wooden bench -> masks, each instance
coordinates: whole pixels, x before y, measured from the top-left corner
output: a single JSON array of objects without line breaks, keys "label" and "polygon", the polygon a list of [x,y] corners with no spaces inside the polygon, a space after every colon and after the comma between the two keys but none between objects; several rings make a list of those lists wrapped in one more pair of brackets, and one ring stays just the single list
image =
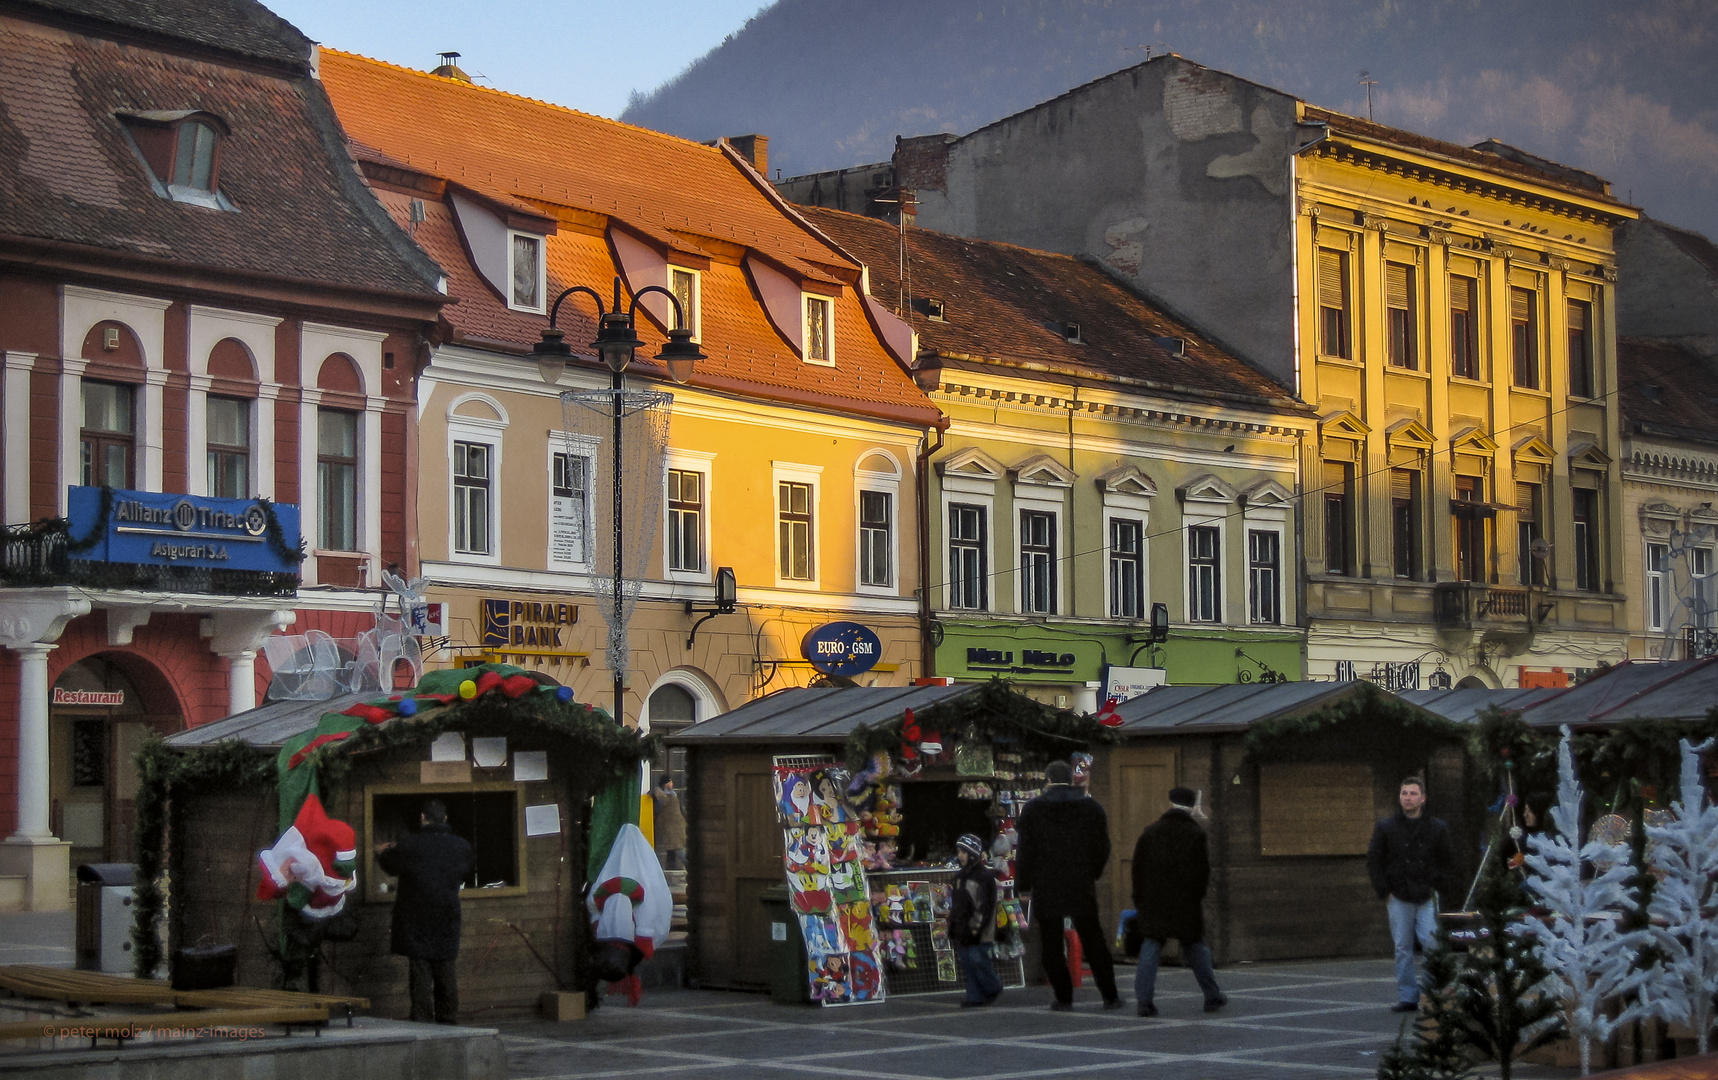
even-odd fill
[{"label": "wooden bench", "polygon": [[0,1023],[0,1040],[32,1038],[89,1038],[93,1046],[98,1039],[107,1038],[122,1042],[144,1031],[183,1031],[197,1034],[189,1037],[218,1037],[217,1032],[282,1025],[290,1036],[290,1024],[326,1023],[329,1011],[324,1007],[300,1007],[296,1008],[251,1008],[63,1018],[59,1017],[27,1021]]},{"label": "wooden bench", "polygon": [[[316,994],[238,986],[192,991],[175,990],[166,982],[131,978],[101,973],[35,965],[0,965],[0,988],[19,996],[80,1005],[97,1004],[170,1005],[189,1010],[209,1009],[233,1011],[262,1010],[286,1011],[319,1010],[317,1021],[326,1022],[331,1012],[340,1012],[350,1028],[355,1011],[369,1008],[369,998]],[[266,1021],[300,1023],[310,1020]]]},{"label": "wooden bench", "polygon": [[330,1013],[340,1012],[351,1028],[354,1012],[369,1008],[369,998],[329,995],[237,986],[207,990],[175,992],[174,1003],[185,1008],[321,1008]]}]

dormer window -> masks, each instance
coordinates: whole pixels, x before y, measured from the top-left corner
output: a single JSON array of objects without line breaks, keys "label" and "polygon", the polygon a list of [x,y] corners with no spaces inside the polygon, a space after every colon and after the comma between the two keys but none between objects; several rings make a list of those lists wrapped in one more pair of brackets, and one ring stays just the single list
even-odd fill
[{"label": "dormer window", "polygon": [[700,337],[699,316],[699,298],[700,284],[698,271],[670,267],[671,290],[679,304],[679,317],[676,329],[690,329],[695,342]]},{"label": "dormer window", "polygon": [[157,194],[175,201],[217,209],[235,209],[219,189],[220,146],[222,139],[230,133],[224,121],[210,113],[194,110],[158,110],[145,112],[119,114],[133,145],[146,166]]},{"label": "dormer window", "polygon": [[806,362],[834,366],[833,335],[833,305],[830,299],[807,294],[804,299],[804,358]]},{"label": "dormer window", "polygon": [[509,305],[512,309],[541,313],[545,311],[544,298],[546,290],[543,251],[544,238],[530,233],[514,231],[510,233],[509,256]]}]

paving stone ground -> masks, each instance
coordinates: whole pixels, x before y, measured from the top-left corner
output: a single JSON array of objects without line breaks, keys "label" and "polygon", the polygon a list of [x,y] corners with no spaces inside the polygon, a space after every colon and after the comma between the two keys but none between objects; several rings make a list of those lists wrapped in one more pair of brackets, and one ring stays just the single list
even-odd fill
[{"label": "paving stone ground", "polygon": [[[1205,1014],[1190,972],[1172,967],[1161,971],[1156,996],[1159,1018],[1137,1018],[1131,992],[1132,968],[1117,968],[1127,1006],[1106,1013],[1088,980],[1071,1013],[1052,1013],[1047,986],[1009,991],[989,1009],[961,1009],[955,993],[891,999],[880,1005],[828,1009],[774,1004],[764,995],[689,990],[648,993],[639,1008],[605,1005],[584,1021],[562,1024],[527,1022],[501,1025],[513,1080],[595,1080],[599,1078],[662,1077],[666,1080],[727,1080],[824,1076],[853,1080],[1023,1080],[1056,1077],[1143,1080],[1302,1080],[1374,1077],[1379,1056],[1395,1039],[1403,1017],[1387,1010],[1395,989],[1388,960],[1233,965],[1217,973],[1231,1004],[1216,1014]],[[1519,1080],[1547,1080],[1575,1075],[1575,1070],[1518,1065]]]}]

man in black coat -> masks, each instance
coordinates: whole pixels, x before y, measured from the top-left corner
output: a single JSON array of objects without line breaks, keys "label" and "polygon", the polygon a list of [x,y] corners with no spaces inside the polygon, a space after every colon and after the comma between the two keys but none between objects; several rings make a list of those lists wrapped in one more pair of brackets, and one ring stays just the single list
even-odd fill
[{"label": "man in black coat", "polygon": [[458,1007],[456,965],[461,933],[460,887],[474,870],[472,845],[449,829],[445,805],[439,800],[428,800],[422,808],[419,830],[400,841],[382,844],[375,852],[379,868],[399,879],[392,917],[391,952],[409,959],[410,1018],[413,1022],[456,1024]]},{"label": "man in black coat", "polygon": [[1106,1009],[1120,1006],[1112,962],[1098,914],[1095,881],[1103,871],[1110,855],[1107,817],[1101,805],[1072,784],[1072,767],[1058,760],[1046,766],[1047,791],[1028,803],[1016,823],[1019,845],[1016,867],[1017,891],[1032,894],[1031,918],[1038,924],[1042,948],[1042,965],[1056,995],[1052,1010],[1064,1011],[1072,1008],[1072,983],[1064,951],[1064,919],[1071,919]]},{"label": "man in black coat", "polygon": [[1147,1017],[1158,1015],[1153,998],[1161,951],[1165,940],[1176,938],[1204,996],[1205,1012],[1214,1012],[1228,1002],[1214,979],[1210,950],[1203,940],[1203,901],[1209,883],[1209,859],[1206,833],[1193,816],[1198,794],[1183,786],[1169,791],[1170,809],[1141,833],[1134,850],[1132,865],[1132,894],[1138,933],[1143,939],[1136,974],[1137,1015]]},{"label": "man in black coat", "polygon": [[1414,945],[1417,938],[1422,948],[1429,950],[1434,942],[1437,892],[1450,893],[1454,859],[1453,845],[1445,822],[1424,813],[1425,796],[1424,783],[1419,776],[1409,776],[1399,784],[1399,812],[1378,822],[1369,845],[1367,865],[1370,881],[1379,899],[1387,901],[1387,911],[1395,955],[1398,999],[1391,1011],[1406,1012],[1417,1010],[1420,994],[1415,974]]}]

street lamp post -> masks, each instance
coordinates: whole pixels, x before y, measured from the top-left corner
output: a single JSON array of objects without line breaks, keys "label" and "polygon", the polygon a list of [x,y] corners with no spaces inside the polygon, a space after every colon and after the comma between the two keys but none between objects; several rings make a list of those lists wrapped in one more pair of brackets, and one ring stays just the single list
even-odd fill
[{"label": "street lamp post", "polygon": [[[694,362],[707,358],[695,343],[677,297],[661,286],[648,286],[633,293],[631,305],[622,309],[622,283],[618,275],[613,282],[612,302],[606,305],[600,293],[586,286],[575,285],[558,294],[550,310],[549,325],[531,351],[546,371],[557,371],[573,353],[556,323],[561,302],[574,293],[589,295],[599,311],[599,330],[591,345],[611,371],[612,412],[613,598],[612,634],[624,626],[623,575],[622,432],[624,372],[644,342],[637,337],[635,316],[641,297],[653,293],[662,294],[673,307],[675,328],[668,329],[668,341],[654,359],[664,362],[672,379],[681,384],[689,379]],[[613,675],[613,715],[616,723],[624,723],[625,664],[616,663]]]}]

